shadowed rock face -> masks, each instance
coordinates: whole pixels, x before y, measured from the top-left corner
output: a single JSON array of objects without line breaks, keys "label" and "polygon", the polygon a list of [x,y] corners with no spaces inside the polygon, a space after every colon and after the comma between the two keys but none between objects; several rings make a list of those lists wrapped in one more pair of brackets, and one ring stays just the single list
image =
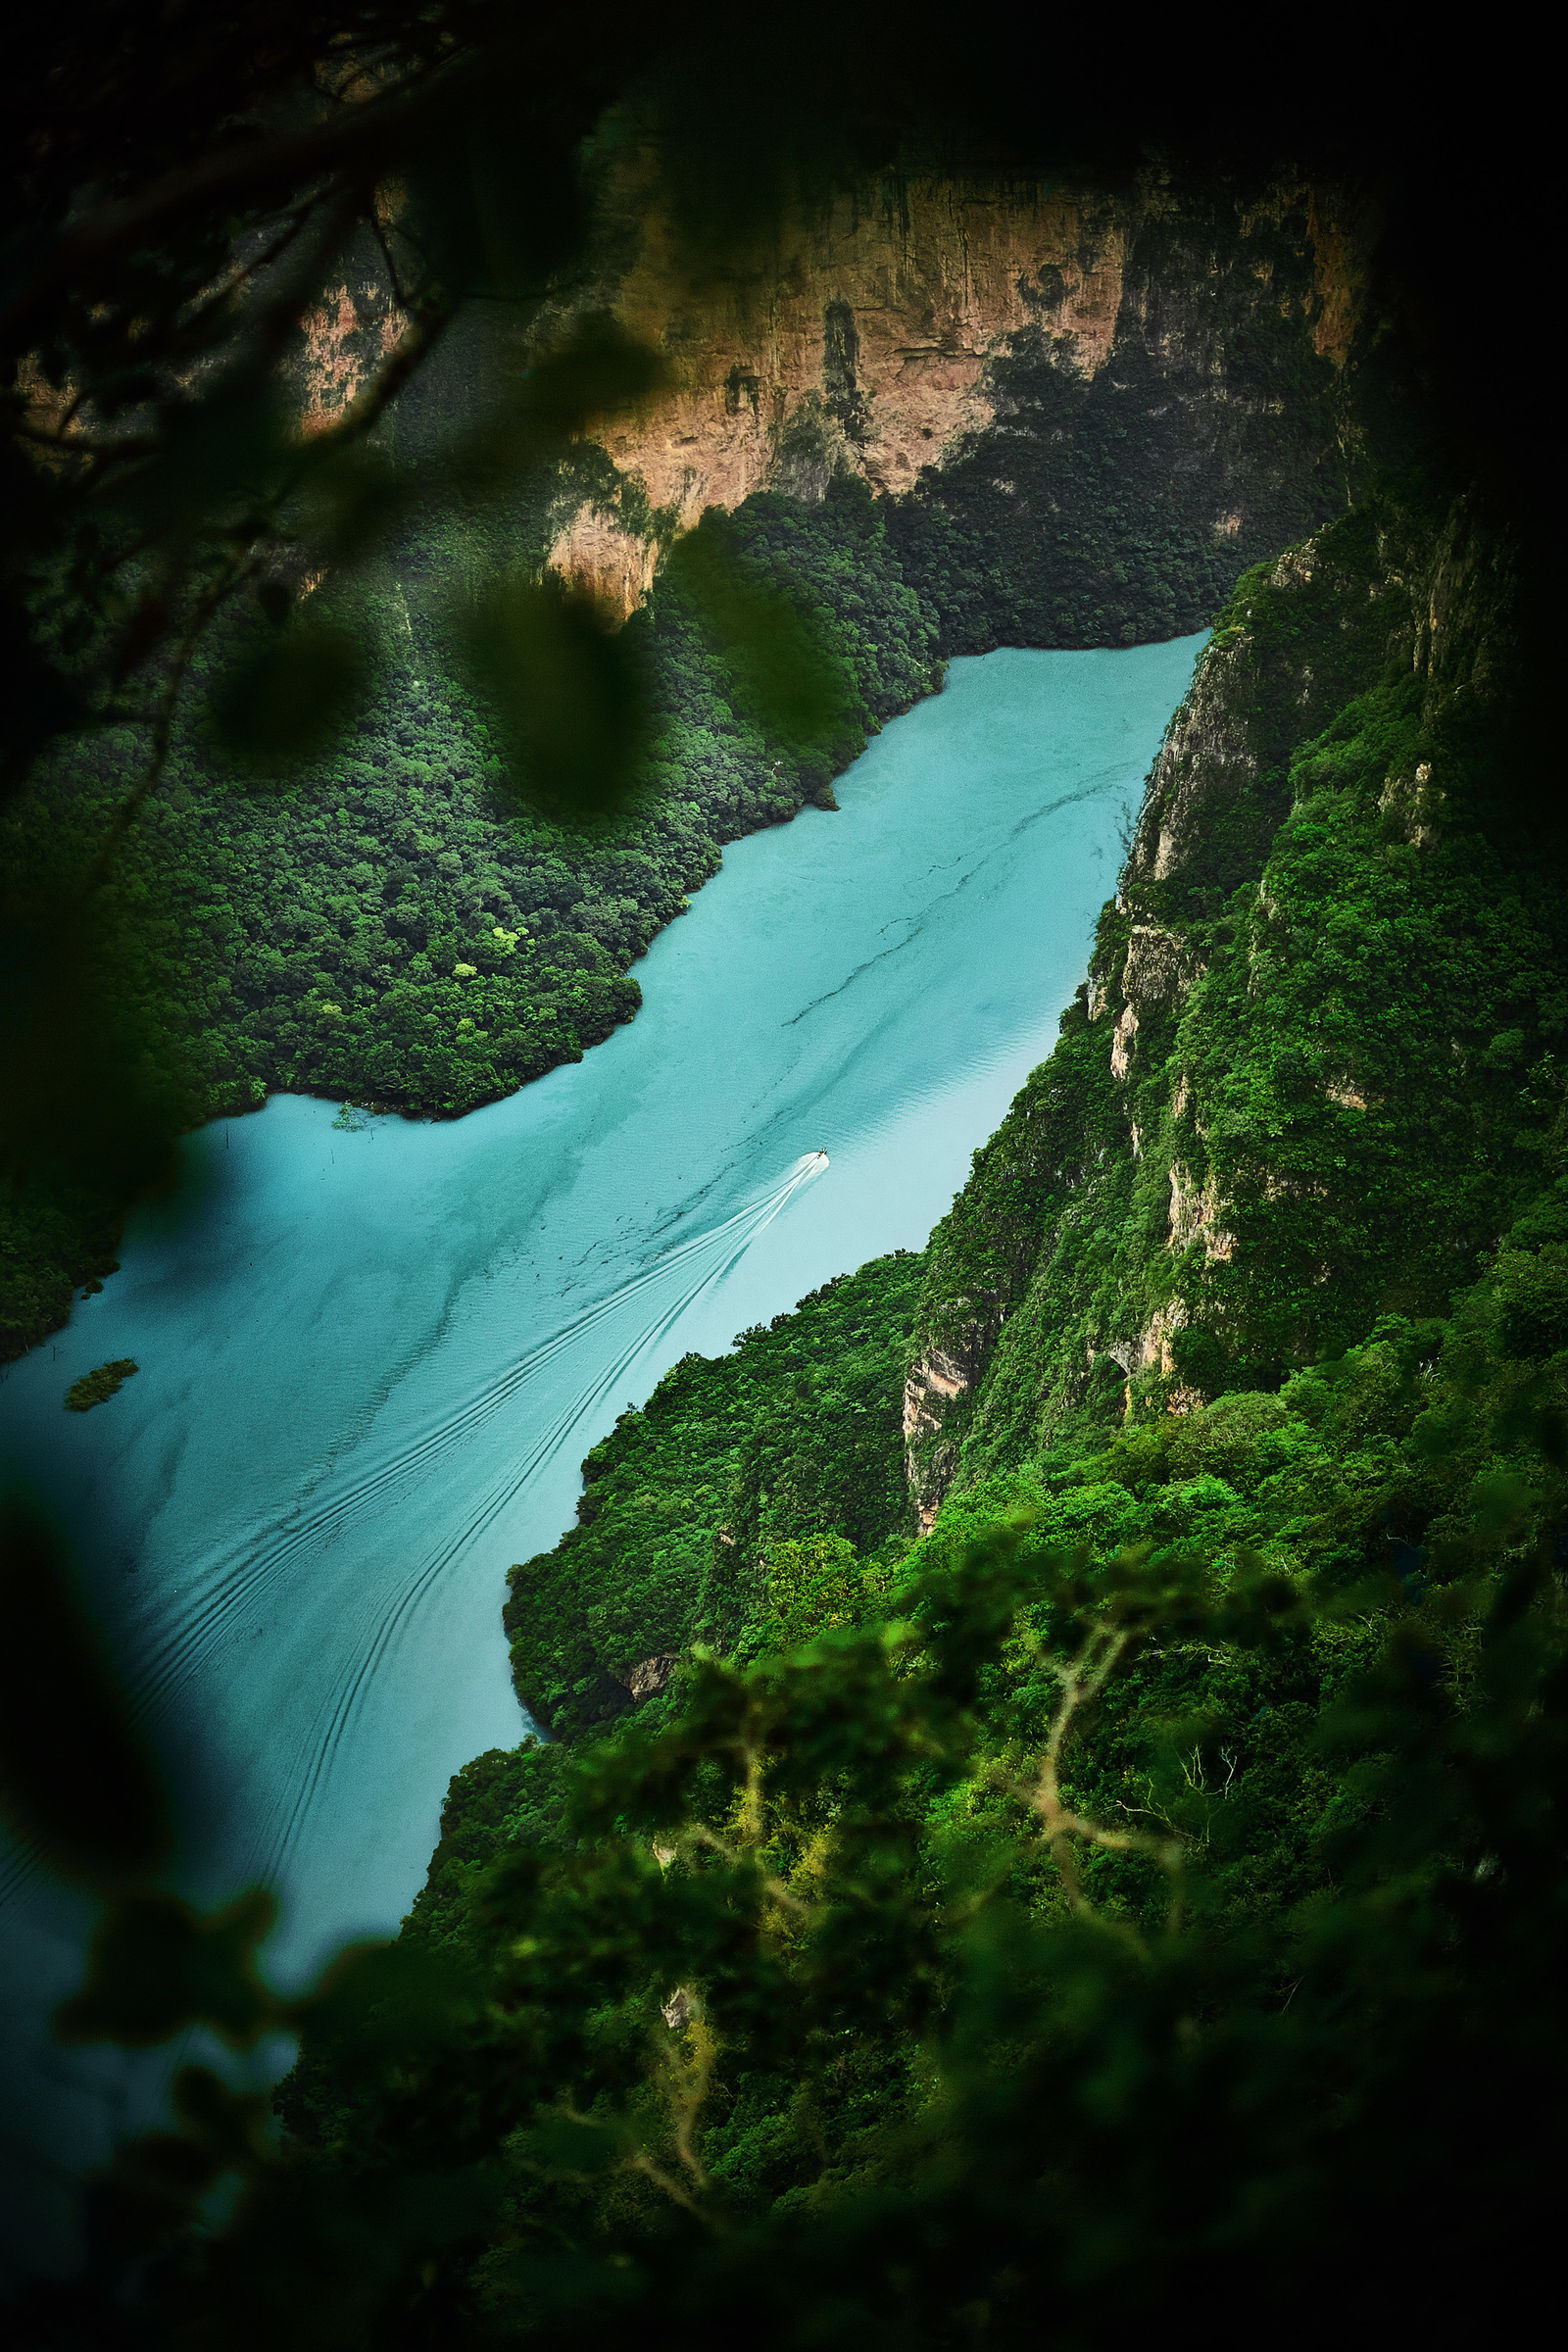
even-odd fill
[{"label": "shadowed rock face", "polygon": [[[659,215],[641,208],[652,159],[630,155],[604,198],[606,209],[623,227],[636,220],[636,256],[617,282],[587,287],[568,310],[611,308],[628,329],[663,350],[676,380],[656,409],[605,440],[618,472],[635,479],[666,532],[691,526],[709,505],[732,508],[764,485],[817,497],[835,472],[860,472],[877,492],[904,490],[959,436],[990,423],[996,403],[985,382],[986,360],[1010,333],[1047,317],[1066,368],[1087,377],[1106,364],[1121,301],[1126,225],[1104,202],[1041,189],[931,178],[860,188],[783,221],[776,238],[710,274],[702,256],[681,248]],[[558,535],[551,563],[614,594],[636,571],[636,560],[610,551],[606,530],[642,541],[634,523],[584,508]]]},{"label": "shadowed rock face", "polygon": [[[730,510],[763,487],[815,501],[835,476],[861,476],[878,495],[959,496],[967,539],[986,541],[1004,572],[1030,568],[1014,540],[1099,531],[1119,498],[1132,514],[1171,507],[1187,535],[1178,571],[1213,553],[1219,589],[1200,596],[1206,614],[1244,565],[1299,538],[1344,501],[1356,438],[1352,384],[1366,338],[1368,265],[1378,220],[1343,189],[1303,186],[1176,188],[1155,171],[1116,193],[1003,175],[887,174],[788,209],[765,237],[716,255],[682,240],[660,203],[656,155],[628,136],[597,165],[595,261],[553,297],[526,332],[532,349],[606,314],[664,356],[669,381],[661,396],[583,444],[551,497],[538,558],[626,613],[645,596],[663,551],[710,506]],[[371,254],[307,321],[299,391],[308,430],[339,414],[403,331]],[[512,332],[493,320],[456,332],[414,388],[392,432],[464,414],[482,393],[482,338]],[[1065,642],[1047,596],[1038,614],[1021,606],[1005,632],[1011,642]],[[1180,612],[1137,634],[1176,634],[1192,620]]]},{"label": "shadowed rock face", "polygon": [[[1191,416],[1195,449],[1212,437],[1214,406],[1259,396],[1238,382],[1230,347],[1252,313],[1295,316],[1303,353],[1342,368],[1362,317],[1372,220],[1338,190],[1277,186],[1250,207],[1225,199],[1224,259],[1216,265],[1211,224],[1153,174],[1122,195],[993,177],[880,179],[789,215],[766,242],[714,268],[676,240],[653,200],[654,163],[649,153],[622,148],[601,197],[608,237],[624,260],[553,309],[549,325],[605,310],[666,356],[674,381],[659,402],[604,438],[617,482],[562,518],[548,562],[627,611],[649,585],[657,546],[696,522],[709,505],[731,509],[764,486],[815,498],[836,473],[859,473],[879,494],[908,491],[926,470],[989,434],[997,442],[996,490],[1005,502],[1029,495],[1004,446],[1006,420],[1017,404],[992,365],[1025,337],[1070,384],[1086,386],[1134,353]],[[1236,539],[1257,487],[1237,466],[1208,524],[1216,540]]]}]

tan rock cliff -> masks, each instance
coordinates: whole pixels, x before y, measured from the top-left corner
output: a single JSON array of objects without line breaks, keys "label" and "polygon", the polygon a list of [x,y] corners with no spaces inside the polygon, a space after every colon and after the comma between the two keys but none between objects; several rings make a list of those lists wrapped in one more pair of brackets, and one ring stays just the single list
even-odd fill
[{"label": "tan rock cliff", "polygon": [[[729,509],[765,484],[816,493],[835,470],[859,471],[878,493],[905,488],[961,433],[989,422],[994,410],[983,380],[986,359],[1032,318],[1044,318],[1063,368],[1090,376],[1106,364],[1122,301],[1127,208],[1040,186],[930,177],[852,191],[784,219],[775,237],[712,270],[677,241],[653,199],[655,159],[629,153],[604,202],[618,223],[636,224],[637,256],[613,288],[595,283],[551,314],[550,328],[609,304],[624,328],[663,352],[673,382],[640,418],[605,435],[606,450],[671,532],[692,526],[710,504]],[[557,536],[550,564],[619,597],[641,592],[649,566],[640,519],[586,508]]]},{"label": "tan rock cliff", "polygon": [[[1163,367],[1224,374],[1212,326],[1166,303],[1162,286],[1132,254],[1141,227],[1181,222],[1181,207],[1156,172],[1117,196],[982,174],[872,179],[824,201],[798,201],[766,239],[712,259],[681,243],[659,198],[657,156],[627,138],[605,173],[599,196],[601,245],[619,259],[548,306],[532,331],[540,343],[606,312],[666,360],[668,389],[602,436],[618,479],[564,512],[548,562],[628,611],[647,589],[662,547],[711,505],[729,510],[765,485],[816,497],[836,471],[861,474],[879,494],[906,489],[965,435],[992,422],[998,406],[986,366],[1022,327],[1039,324],[1056,368],[1083,381],[1100,375],[1122,338],[1136,336]],[[1368,258],[1378,221],[1350,193],[1284,184],[1241,220],[1244,236],[1304,208],[1313,268],[1309,318],[1319,351],[1343,366],[1366,302]],[[318,332],[318,370],[337,397],[342,310]],[[1257,302],[1289,309],[1298,298],[1277,293],[1266,257],[1250,266]],[[1235,537],[1242,517],[1233,504],[1213,516],[1215,538]]]}]

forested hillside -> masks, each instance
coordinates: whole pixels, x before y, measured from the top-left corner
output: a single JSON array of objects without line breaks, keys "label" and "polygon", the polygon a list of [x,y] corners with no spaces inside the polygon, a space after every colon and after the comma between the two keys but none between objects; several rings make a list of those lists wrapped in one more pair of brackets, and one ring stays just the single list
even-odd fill
[{"label": "forested hillside", "polygon": [[506,1615],[518,1696],[533,1718],[558,1739],[601,1729],[627,1705],[643,1668],[656,1686],[696,1640],[730,1650],[766,1597],[766,1562],[777,1541],[825,1536],[844,1538],[869,1556],[906,1528],[911,1514],[898,1452],[906,1343],[913,1325],[921,1259],[904,1251],[836,1280],[764,1328],[738,1335],[734,1353],[713,1360],[689,1355],[664,1376],[641,1412],[628,1412],[587,1459],[577,1524],[557,1550],[512,1569]]},{"label": "forested hillside", "polygon": [[1545,1180],[1562,1101],[1564,890],[1561,826],[1549,797],[1536,791],[1539,751],[1523,723],[1511,550],[1468,496],[1446,500],[1408,476],[1288,555],[1245,577],[1224,612],[1152,777],[1138,839],[1057,1053],[1030,1081],[932,1241],[922,1314],[916,1464],[928,1505],[957,1478],[1014,1465],[1077,1431],[1279,1380],[1364,1338],[1380,1313],[1441,1314]]},{"label": "forested hillside", "polygon": [[[362,2060],[363,2032],[325,2015],[279,2099],[311,2195],[368,2195],[441,2076],[444,2162],[500,2165],[447,2287],[454,2326],[529,2337],[547,2306],[592,2342],[675,2294],[707,2324],[738,2312],[748,2261],[779,2265],[766,2342],[828,2307],[896,2341],[942,2342],[960,2319],[1008,2343],[1063,2314],[1094,2343],[1123,2343],[1221,2259],[1303,2344],[1391,2239],[1436,2261],[1435,2217],[1479,2140],[1509,2142],[1443,2254],[1455,2328],[1553,2172],[1522,2101],[1526,2073],[1561,2084],[1564,2054],[1548,1960],[1560,1930],[1568,1351],[1568,1123],[1553,1055],[1566,902],[1557,834],[1521,824],[1510,556],[1475,507],[1407,481],[1241,583],[1152,777],[1143,824],[1078,1003],[924,1256],[867,1266],[711,1363],[688,1357],[589,1457],[580,1527],[512,1579],[517,1684],[559,1735],[460,1774],[398,1964],[468,1984],[416,2091]],[[515,2098],[479,2098],[496,2061],[525,2068]]]}]

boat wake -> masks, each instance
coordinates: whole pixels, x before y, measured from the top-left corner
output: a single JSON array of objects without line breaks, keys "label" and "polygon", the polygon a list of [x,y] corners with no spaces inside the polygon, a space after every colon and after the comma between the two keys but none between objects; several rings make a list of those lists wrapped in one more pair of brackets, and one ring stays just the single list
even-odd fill
[{"label": "boat wake", "polygon": [[[543,1467],[601,1414],[605,1401],[689,1312],[726,1278],[801,1189],[828,1167],[826,1152],[803,1154],[774,1186],[717,1224],[666,1246],[634,1277],[593,1300],[438,1416],[391,1436],[385,1410],[326,1481],[283,1519],[231,1535],[163,1596],[170,1605],[144,1626],[127,1671],[136,1721],[149,1729],[220,1678],[209,1672],[219,1651],[258,1638],[263,1624],[290,1627],[331,1606],[334,1639],[292,1660],[291,1710],[298,1707],[317,1662],[337,1661],[302,1716],[295,1771],[275,1777],[278,1798],[254,1823],[242,1874],[277,1883],[393,1654],[415,1643],[453,1568],[470,1553]],[[441,1528],[441,1538],[427,1552],[409,1544],[412,1497],[435,1483],[447,1497],[438,1511],[420,1510],[419,1523]],[[527,1435],[497,1470],[497,1418],[524,1417]],[[0,1878],[0,1903],[31,1873],[30,1858],[19,1854]]]}]

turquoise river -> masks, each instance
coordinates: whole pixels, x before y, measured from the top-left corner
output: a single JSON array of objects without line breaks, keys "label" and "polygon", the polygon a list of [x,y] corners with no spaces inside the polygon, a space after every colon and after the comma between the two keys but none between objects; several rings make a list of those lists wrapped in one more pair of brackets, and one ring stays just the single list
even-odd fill
[{"label": "turquoise river", "polygon": [[[1188,685],[1201,638],[1123,651],[1000,653],[953,662],[944,692],[889,725],[837,786],[841,807],[746,840],[640,965],[644,1009],[583,1060],[459,1123],[340,1122],[332,1104],[291,1097],[189,1138],[176,1199],[131,1218],[119,1275],[3,1381],[4,1448],[69,1522],[145,1724],[183,1792],[181,1888],[205,1902],[265,1880],[284,1904],[270,1965],[292,1984],[345,1937],[394,1931],[422,1878],[449,1776],[473,1754],[523,1737],[499,1622],[506,1565],[549,1546],[572,1517],[581,1456],[687,1350],[716,1351],[836,1272],[927,1236],[1025,1075],[1051,1049],[1165,724]],[[170,2057],[50,2047],[47,2017],[79,1974],[90,1908],[12,1856],[0,1868],[0,1955],[10,2026],[0,2203],[34,2255],[67,2243],[73,2174],[155,2108]],[[62,1410],[64,1389],[87,1368],[128,1355],[141,1369],[111,1403],[80,1417]]]}]

